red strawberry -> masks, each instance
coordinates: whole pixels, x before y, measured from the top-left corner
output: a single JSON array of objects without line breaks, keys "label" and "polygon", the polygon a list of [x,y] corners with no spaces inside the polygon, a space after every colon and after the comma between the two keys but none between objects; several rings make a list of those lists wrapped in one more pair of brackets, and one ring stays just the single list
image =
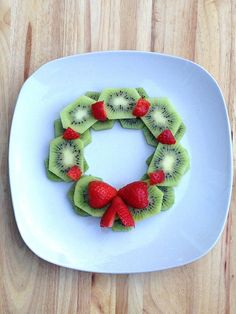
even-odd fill
[{"label": "red strawberry", "polygon": [[147,99],[140,98],[137,102],[135,106],[134,107],[133,112],[132,112],[134,116],[138,117],[142,117],[145,116],[149,109],[150,105],[149,101],[145,100]]},{"label": "red strawberry", "polygon": [[79,180],[82,174],[81,170],[80,169],[80,168],[75,165],[76,166],[71,167],[67,173],[68,176],[74,181],[75,181]]},{"label": "red strawberry", "polygon": [[88,191],[89,201],[89,205],[94,208],[101,208],[108,204],[116,195],[117,194],[117,190],[108,184],[100,181],[93,181],[88,184]]},{"label": "red strawberry", "polygon": [[103,227],[112,227],[116,216],[116,211],[114,207],[110,206],[105,212],[102,217],[100,222],[100,226]]},{"label": "red strawberry", "polygon": [[100,121],[105,121],[107,118],[106,112],[105,110],[104,101],[99,101],[92,104],[92,114],[94,117],[96,119]]},{"label": "red strawberry", "polygon": [[112,201],[111,208],[112,206],[115,210],[124,226],[129,227],[133,227],[135,224],[134,220],[131,213],[130,212],[127,206],[119,196],[116,196]]},{"label": "red strawberry", "polygon": [[156,171],[148,174],[148,175],[150,179],[150,185],[154,185],[159,184],[163,182],[164,182],[165,178],[165,172],[164,174],[163,170],[158,170]]},{"label": "red strawberry", "polygon": [[164,130],[157,138],[157,141],[163,144],[171,145],[176,143],[176,141],[172,133],[169,129]]},{"label": "red strawberry", "polygon": [[148,186],[146,182],[138,181],[131,183],[122,188],[118,191],[118,195],[129,205],[135,208],[141,209],[147,207],[149,203],[148,198]]},{"label": "red strawberry", "polygon": [[72,127],[71,129],[70,127],[66,129],[63,134],[63,138],[67,140],[71,140],[80,138],[80,134],[72,129]]}]

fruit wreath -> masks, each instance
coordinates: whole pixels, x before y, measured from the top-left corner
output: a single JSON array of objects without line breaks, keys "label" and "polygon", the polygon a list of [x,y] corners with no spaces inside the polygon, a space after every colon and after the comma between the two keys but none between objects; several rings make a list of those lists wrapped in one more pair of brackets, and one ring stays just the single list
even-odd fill
[{"label": "fruit wreath", "polygon": [[[75,212],[81,216],[88,216],[101,217],[100,224],[101,228],[110,227],[114,231],[125,231],[132,230],[136,222],[157,214],[170,208],[175,202],[174,188],[189,168],[190,164],[187,150],[179,143],[185,132],[186,128],[180,117],[167,98],[149,98],[144,88],[108,88],[100,92],[87,92],[72,103],[66,106],[60,113],[60,119],[55,120],[54,125],[55,138],[50,143],[49,156],[45,162],[47,177],[51,180],[55,181],[74,182],[68,193],[68,197]],[[84,156],[83,148],[91,142],[90,128],[97,131],[112,128],[117,119],[123,128],[142,130],[148,144],[155,147],[155,151],[146,161],[148,167],[147,172],[139,181],[130,183],[118,190],[99,178],[86,174],[88,165]]]}]

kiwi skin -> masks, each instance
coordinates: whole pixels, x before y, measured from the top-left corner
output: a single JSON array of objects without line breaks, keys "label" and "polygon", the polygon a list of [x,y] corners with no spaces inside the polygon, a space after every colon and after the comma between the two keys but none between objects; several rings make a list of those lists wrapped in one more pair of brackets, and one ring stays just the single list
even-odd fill
[{"label": "kiwi skin", "polygon": [[116,120],[107,120],[103,122],[101,121],[97,121],[93,126],[92,124],[92,129],[94,129],[96,131],[111,129],[112,129],[114,125]]},{"label": "kiwi skin", "polygon": [[69,190],[67,194],[69,200],[71,204],[73,209],[74,209],[75,213],[83,217],[89,216],[90,215],[78,207],[74,204],[74,195],[75,187],[75,183],[74,183]]}]

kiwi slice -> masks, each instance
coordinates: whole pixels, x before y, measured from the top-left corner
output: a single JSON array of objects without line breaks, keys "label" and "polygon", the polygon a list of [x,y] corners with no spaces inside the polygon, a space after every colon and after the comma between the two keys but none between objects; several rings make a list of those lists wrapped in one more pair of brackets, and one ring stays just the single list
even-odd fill
[{"label": "kiwi slice", "polygon": [[56,182],[62,182],[63,180],[59,177],[49,170],[49,158],[47,158],[44,163],[45,165],[46,174],[48,178],[49,179]]},{"label": "kiwi slice", "polygon": [[93,125],[97,120],[92,116],[91,111],[91,106],[94,102],[94,100],[86,96],[82,96],[75,101],[67,106],[60,112],[63,128],[67,128],[70,127],[75,130],[81,134],[83,133]]},{"label": "kiwi slice", "polygon": [[179,127],[181,123],[181,119],[178,114],[174,109],[167,98],[150,98],[148,99],[151,104],[151,106],[148,112],[145,116],[141,118],[155,138],[164,130],[167,129],[171,130],[173,134],[175,134]]},{"label": "kiwi slice", "polygon": [[146,163],[149,167],[149,163],[150,164],[152,159],[154,155],[154,153],[153,153],[146,159]]},{"label": "kiwi slice", "polygon": [[67,182],[72,181],[67,175],[67,173],[71,167],[75,165],[79,167],[82,171],[84,170],[83,143],[80,139],[78,139],[71,141],[64,140],[63,137],[57,137],[51,141],[50,145],[49,162],[49,170],[62,179]]},{"label": "kiwi slice", "polygon": [[106,130],[106,129],[110,129],[114,126],[115,122],[115,120],[105,120],[107,121],[102,122],[104,121],[97,121],[92,127],[95,131]]},{"label": "kiwi slice", "polygon": [[97,101],[100,95],[100,92],[92,91],[88,91],[85,93],[85,97],[86,96],[96,101]]},{"label": "kiwi slice", "polygon": [[149,97],[144,88],[140,87],[136,88],[137,91],[142,98],[148,98]]},{"label": "kiwi slice", "polygon": [[86,146],[92,142],[92,139],[91,134],[89,129],[84,132],[85,133],[80,134],[80,138],[84,144],[84,146]]},{"label": "kiwi slice", "polygon": [[144,124],[140,118],[135,118],[131,119],[120,119],[119,121],[122,127],[128,129],[136,129],[141,130],[144,126]]},{"label": "kiwi slice", "polygon": [[177,131],[174,136],[176,140],[176,142],[179,142],[182,138],[186,131],[186,127],[183,122],[182,122],[179,127]]},{"label": "kiwi slice", "polygon": [[92,216],[97,217],[101,217],[104,213],[107,207],[107,206],[103,208],[99,209],[96,209],[89,206],[88,199],[88,192],[87,190],[89,182],[94,181],[102,181],[99,178],[91,176],[84,176],[78,181],[77,182],[75,188],[74,197],[74,201],[75,205],[83,210]]},{"label": "kiwi slice", "polygon": [[115,221],[112,228],[113,231],[130,231],[135,227],[125,227],[122,223],[120,219],[119,219]]},{"label": "kiwi slice", "polygon": [[84,157],[84,174],[89,168],[89,166],[86,160],[85,159]]},{"label": "kiwi slice", "polygon": [[54,122],[54,136],[57,137],[61,136],[62,135],[64,131],[61,121],[60,117],[58,120],[57,118]]},{"label": "kiwi slice", "polygon": [[174,204],[175,198],[174,188],[173,187],[159,186],[158,187],[163,193],[163,197],[161,210],[164,211],[170,208]]},{"label": "kiwi slice", "polygon": [[155,147],[159,144],[158,143],[155,137],[154,136],[149,130],[146,126],[144,126],[143,131],[144,136],[148,145]]},{"label": "kiwi slice", "polygon": [[142,181],[148,180],[149,178],[149,177],[146,172],[140,179]]},{"label": "kiwi slice", "polygon": [[160,190],[155,186],[149,186],[148,190],[149,204],[147,208],[141,209],[130,208],[130,210],[135,221],[139,221],[152,216],[159,213],[161,211],[163,196],[163,192]]},{"label": "kiwi slice", "polygon": [[104,89],[101,94],[99,98],[99,101],[104,101],[105,103],[105,107],[108,119],[124,119],[133,118],[132,112],[134,107],[137,100],[140,99],[140,96],[136,90],[137,89],[131,88],[113,88],[109,89]]},{"label": "kiwi slice", "polygon": [[163,170],[165,174],[165,181],[159,185],[166,186],[174,186],[178,184],[183,174],[184,174],[189,161],[188,153],[180,144],[170,145],[166,145],[158,144],[158,145],[148,169],[148,173],[153,172],[159,169]]},{"label": "kiwi slice", "polygon": [[73,184],[69,190],[67,194],[68,198],[72,205],[72,207],[77,214],[84,217],[89,216],[89,214],[78,207],[74,204],[74,198],[75,184]]}]

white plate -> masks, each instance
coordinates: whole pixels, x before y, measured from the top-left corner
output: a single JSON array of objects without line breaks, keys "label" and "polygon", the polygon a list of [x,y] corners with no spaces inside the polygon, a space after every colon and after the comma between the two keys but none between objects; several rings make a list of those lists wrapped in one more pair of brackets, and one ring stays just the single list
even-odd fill
[{"label": "white plate", "polygon": [[[174,267],[194,261],[208,252],[214,245],[222,232],[227,216],[230,200],[232,181],[232,157],[229,119],[222,94],[215,80],[203,68],[188,60],[161,54],[130,51],[92,53],[72,56],[52,61],[39,68],[23,85],[16,106],[11,131],[9,157],[11,190],[17,224],[24,241],[33,252],[45,260],[63,266],[86,271],[109,273],[127,273],[153,271]],[[117,233],[100,229],[98,219],[80,217],[73,213],[66,196],[70,184],[50,182],[45,176],[44,161],[48,153],[48,145],[53,136],[53,122],[59,115],[60,110],[67,104],[88,90],[100,90],[106,87],[144,87],[150,96],[168,96],[188,128],[182,142],[191,155],[191,169],[183,178],[176,191],[176,203],[170,210],[154,217],[138,223],[134,231],[126,233]],[[152,151],[151,147],[146,144],[141,131],[125,130],[116,125],[113,130],[93,133],[93,142],[84,151],[90,167],[89,173],[102,177],[105,181],[119,187],[139,178],[146,171],[145,160]]]}]

